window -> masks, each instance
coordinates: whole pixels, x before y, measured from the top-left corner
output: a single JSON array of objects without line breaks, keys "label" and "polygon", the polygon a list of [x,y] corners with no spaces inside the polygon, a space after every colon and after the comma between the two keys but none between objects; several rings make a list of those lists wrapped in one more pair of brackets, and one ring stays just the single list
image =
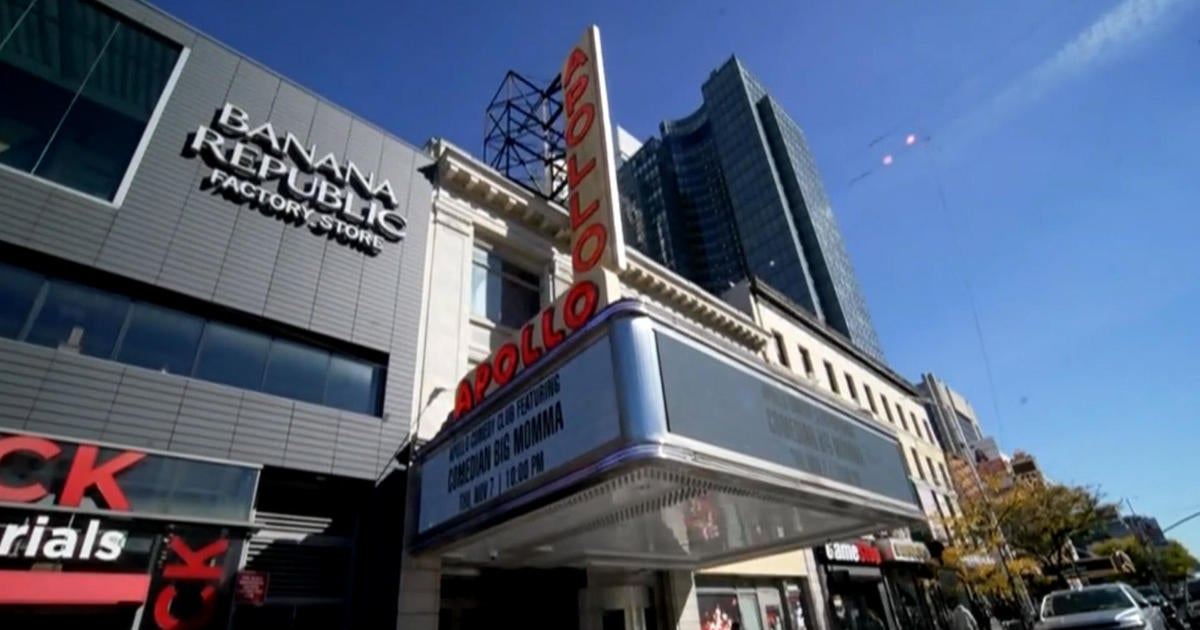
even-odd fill
[{"label": "window", "polygon": [[261,384],[271,338],[264,335],[222,324],[212,323],[206,327],[195,367],[195,376],[202,379],[246,389],[257,389]]},{"label": "window", "polygon": [[782,334],[777,331],[772,331],[776,346],[778,362],[785,367],[790,367],[790,361],[787,354],[786,345]]},{"label": "window", "polygon": [[169,374],[185,376],[370,415],[380,415],[385,371],[383,365],[321,347],[315,343],[274,336],[225,322],[211,320],[157,304],[131,300],[128,296],[50,277],[0,263],[0,336],[54,348],[59,348]]},{"label": "window", "polygon": [[849,373],[844,373],[845,383],[846,381],[847,389],[849,394],[853,400],[858,401],[858,395],[856,387],[853,379]]},{"label": "window", "polygon": [[908,424],[901,407],[899,403],[896,403],[895,406],[896,413],[899,418],[900,419],[904,429],[907,431],[909,428]]},{"label": "window", "polygon": [[272,341],[262,386],[263,391],[285,397],[321,404],[325,396],[325,381],[329,366],[330,352],[280,339],[276,339]]},{"label": "window", "polygon": [[173,310],[139,302],[134,306],[116,357],[118,361],[166,373],[187,375],[191,372],[204,325],[203,319]]},{"label": "window", "polygon": [[927,468],[932,481],[935,483],[939,483],[936,470],[933,462],[931,458],[927,456],[926,461]]},{"label": "window", "polygon": [[0,86],[0,142],[0,163],[106,200],[113,201],[180,54],[179,47],[128,22],[88,1],[33,0],[29,10],[22,13],[11,5],[7,17],[21,15],[0,34]]},{"label": "window", "polygon": [[923,468],[922,468],[919,457],[915,448],[910,448],[910,453],[912,460],[914,466],[921,480],[927,480],[927,478]]},{"label": "window", "polygon": [[536,315],[540,308],[540,282],[538,276],[507,261],[492,251],[476,246],[473,256],[472,279],[472,313],[505,327],[517,329]]},{"label": "window", "polygon": [[931,443],[937,443],[937,440],[935,438],[935,434],[928,420],[929,419],[923,419],[924,426],[927,434]]},{"label": "window", "polygon": [[863,383],[864,395],[868,402],[872,414],[878,414],[878,409],[873,393],[869,384]]},{"label": "window", "polygon": [[811,357],[808,350],[802,345],[797,346],[802,361],[802,365],[806,375],[814,375],[815,373]]},{"label": "window", "polygon": [[894,417],[890,406],[886,396],[881,394],[880,398],[881,398],[882,407],[886,413],[888,421],[893,424],[895,424]]},{"label": "window", "polygon": [[952,485],[945,466],[942,462],[938,462],[939,469],[946,486],[949,487]]},{"label": "window", "polygon": [[369,415],[377,415],[381,406],[380,395],[382,388],[382,371],[380,367],[369,363],[345,356],[333,355],[330,360],[329,371],[325,387],[325,405]]},{"label": "window", "polygon": [[[910,412],[909,416],[913,425],[913,428],[919,437],[927,437],[922,434],[920,425],[914,412]],[[931,436],[926,438],[930,441],[932,441]]]},{"label": "window", "polygon": [[128,299],[77,284],[56,280],[50,282],[44,301],[25,340],[31,343],[52,347],[68,346],[86,355],[107,358],[111,355],[129,307]]},{"label": "window", "polygon": [[959,515],[953,499],[948,496],[944,497],[944,498],[948,511],[953,518],[957,518]]},{"label": "window", "polygon": [[21,333],[29,313],[45,281],[40,275],[25,270],[0,263],[0,337],[15,338]]},{"label": "window", "polygon": [[834,393],[840,393],[840,389],[833,366],[830,362],[824,360],[824,366],[831,388]]}]

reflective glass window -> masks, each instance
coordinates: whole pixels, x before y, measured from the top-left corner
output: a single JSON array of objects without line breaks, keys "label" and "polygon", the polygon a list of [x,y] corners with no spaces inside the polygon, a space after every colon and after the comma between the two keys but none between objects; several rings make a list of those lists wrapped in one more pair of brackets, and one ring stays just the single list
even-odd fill
[{"label": "reflective glass window", "polygon": [[0,162],[105,199],[113,199],[179,55],[178,47],[131,24],[91,2],[75,0],[36,0],[32,5],[12,0],[0,0],[0,27],[12,23],[0,53],[0,129]]},{"label": "reflective glass window", "polygon": [[44,281],[43,277],[27,270],[0,264],[0,337],[14,338],[20,333]]},{"label": "reflective glass window", "polygon": [[45,299],[35,318],[25,341],[51,347],[69,347],[91,356],[110,358],[117,338],[129,308],[129,302],[127,298],[69,282],[55,280],[50,283]]},{"label": "reflective glass window", "polygon": [[370,415],[378,415],[380,408],[380,394],[382,387],[382,369],[378,366],[347,357],[333,356],[330,362],[325,392],[325,404],[329,406]]},{"label": "reflective glass window", "polygon": [[117,361],[167,373],[186,375],[191,372],[204,325],[203,319],[173,310],[139,302],[134,306],[116,357]]},{"label": "reflective glass window", "polygon": [[260,389],[271,339],[264,335],[210,321],[205,328],[194,373],[197,378],[247,389]]},{"label": "reflective glass window", "polygon": [[279,339],[272,341],[262,388],[265,392],[294,399],[317,403],[323,402],[325,389],[325,380],[330,356],[328,352],[296,343]]},{"label": "reflective glass window", "polygon": [[496,253],[477,247],[474,253],[472,273],[472,314],[513,329],[519,327],[535,315],[540,308],[540,282],[537,274],[526,270],[504,259]]}]

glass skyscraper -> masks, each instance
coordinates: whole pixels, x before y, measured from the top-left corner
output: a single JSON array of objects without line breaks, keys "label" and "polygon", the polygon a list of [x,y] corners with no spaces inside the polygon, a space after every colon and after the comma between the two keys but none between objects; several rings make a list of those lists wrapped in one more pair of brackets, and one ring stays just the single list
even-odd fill
[{"label": "glass skyscraper", "polygon": [[755,275],[850,338],[861,349],[882,360],[882,351],[822,183],[800,128],[735,56],[713,72],[702,87],[703,103],[693,114],[661,125],[661,137],[651,139],[619,169],[618,179],[623,197],[637,206],[625,216],[637,224],[629,228],[631,244],[718,296],[743,278]]}]

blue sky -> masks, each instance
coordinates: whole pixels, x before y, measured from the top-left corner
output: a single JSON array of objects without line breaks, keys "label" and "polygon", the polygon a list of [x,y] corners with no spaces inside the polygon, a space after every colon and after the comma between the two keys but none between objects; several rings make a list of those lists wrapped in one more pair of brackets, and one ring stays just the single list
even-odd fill
[{"label": "blue sky", "polygon": [[[586,24],[599,23],[604,38],[610,96],[616,122],[642,138],[655,132],[659,121],[691,112],[700,101],[699,86],[711,70],[736,51],[805,130],[823,175],[889,361],[910,378],[931,370],[967,395],[1004,448],[1030,450],[1055,480],[1100,486],[1110,499],[1129,498],[1138,512],[1157,516],[1164,525],[1200,507],[1193,462],[1200,448],[1200,330],[1200,265],[1197,261],[1200,130],[1200,4],[1189,0],[1011,0],[1007,2],[829,2],[698,0],[618,0],[582,6],[565,2],[452,0],[420,3],[362,0],[337,11],[317,0],[278,3],[166,0],[160,6],[289,77],[417,144],[439,135],[477,153],[481,146],[484,108],[508,68],[549,80]],[[1200,555],[1199,519],[1172,532]],[[905,149],[907,133],[923,140]]]}]

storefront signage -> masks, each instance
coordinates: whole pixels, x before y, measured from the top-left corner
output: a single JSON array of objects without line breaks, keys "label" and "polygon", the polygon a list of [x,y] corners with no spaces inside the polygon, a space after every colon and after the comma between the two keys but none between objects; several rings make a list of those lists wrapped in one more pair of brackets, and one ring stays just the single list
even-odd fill
[{"label": "storefront signage", "polygon": [[919,542],[908,540],[885,539],[876,542],[884,561],[893,562],[926,563],[932,558],[927,546]]},{"label": "storefront signage", "polygon": [[340,161],[332,152],[320,155],[316,145],[306,145],[290,132],[276,131],[270,121],[253,124],[248,112],[227,102],[218,112],[212,126],[200,125],[188,139],[183,153],[188,157],[200,157],[213,169],[200,185],[237,203],[243,203],[288,222],[307,227],[318,235],[323,235],[370,254],[378,254],[384,241],[398,242],[406,236],[406,220],[396,211],[400,203],[392,184],[348,160]]},{"label": "storefront signage", "polygon": [[509,402],[481,422],[442,444],[423,460],[419,514],[419,531],[424,532],[462,514],[484,507],[509,491],[531,487],[543,479],[553,478],[556,472],[598,447],[618,437],[620,433],[610,343],[605,336],[555,371],[518,394]]},{"label": "storefront signage", "polygon": [[165,541],[165,560],[157,568],[157,574],[148,599],[149,613],[143,616],[142,629],[175,630],[225,627],[225,620],[216,613],[223,608],[229,597],[228,589],[222,588],[231,569],[226,566],[237,560],[240,548],[223,535],[212,538],[192,535],[187,538],[180,534],[172,534]]},{"label": "storefront signage", "polygon": [[859,564],[879,565],[883,561],[880,552],[868,542],[862,541],[856,541],[851,543],[843,542],[836,542],[828,543],[823,547],[825,561],[832,563]]},{"label": "storefront signage", "polygon": [[797,389],[787,386],[756,370],[719,358],[676,336],[658,332],[657,343],[669,428],[671,432],[847,485],[916,506],[917,499],[896,440]]},{"label": "storefront signage", "polygon": [[626,258],[618,201],[615,162],[602,53],[598,28],[591,25],[568,55],[563,68],[568,205],[570,224],[573,285],[550,306],[524,325],[515,336],[465,376],[457,385],[453,418],[457,420],[480,404],[485,398],[537,362],[566,338],[584,326],[600,310],[619,297],[619,283],[614,274],[625,268]]},{"label": "storefront signage", "polygon": [[50,526],[50,516],[38,515],[23,523],[0,523],[0,557],[56,561],[70,560],[111,562],[119,559],[127,539],[126,532],[107,528],[100,519],[91,519],[83,523],[77,523],[70,526]]},{"label": "storefront signage", "polygon": [[[228,463],[221,463],[109,446],[74,442],[35,435],[0,433],[0,505],[15,504],[19,506],[52,505],[71,510],[97,510],[199,518],[243,522],[249,520],[258,476],[257,468]],[[176,479],[189,479],[188,487],[178,487]]]},{"label": "storefront signage", "polygon": [[[130,511],[130,503],[117,480],[118,476],[145,459],[146,454],[138,451],[125,451],[99,462],[100,448],[93,445],[79,445],[68,455],[64,455],[64,449],[58,442],[45,438],[33,436],[0,436],[0,465],[7,474],[0,477],[0,502],[35,503],[54,493],[56,505],[79,507],[86,494],[98,500],[101,507],[116,511]],[[21,454],[48,465],[45,467],[55,470],[54,461],[64,457],[69,463],[66,474],[58,485],[45,483],[31,475],[24,475],[9,463]],[[20,477],[30,477],[21,482]]]},{"label": "storefront signage", "polygon": [[269,574],[261,571],[240,571],[237,575],[235,592],[238,603],[259,606],[264,603],[269,583]]}]

